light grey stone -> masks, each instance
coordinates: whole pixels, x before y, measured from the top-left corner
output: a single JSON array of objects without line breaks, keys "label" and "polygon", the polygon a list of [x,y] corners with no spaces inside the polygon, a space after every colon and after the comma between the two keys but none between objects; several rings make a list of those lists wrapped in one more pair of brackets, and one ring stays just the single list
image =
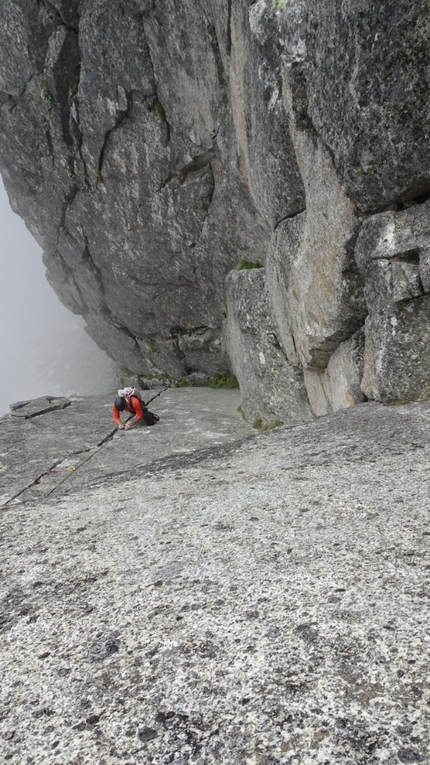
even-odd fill
[{"label": "light grey stone", "polygon": [[[159,425],[116,434],[103,448],[74,471],[44,475],[33,491],[1,508],[1,654],[2,668],[0,732],[4,759],[47,765],[74,759],[108,763],[153,761],[198,762],[208,764],[300,760],[313,764],[330,759],[343,765],[353,762],[426,762],[428,758],[428,577],[429,403],[386,408],[374,402],[297,425],[255,435],[237,415],[238,392],[175,388],[158,399]],[[83,462],[85,454],[73,454],[79,445],[97,446],[111,416],[108,398],[74,401],[69,408],[26,421],[8,416],[0,421],[1,456],[21,435],[29,451],[15,449],[12,461],[0,467],[2,491],[25,484],[45,469],[42,454],[70,458],[69,466]],[[52,485],[57,487],[48,498],[42,496]],[[186,439],[184,451],[178,455],[177,446]]]},{"label": "light grey stone", "polygon": [[296,152],[306,191],[306,211],[290,220],[281,223],[273,236],[267,262],[268,289],[285,351],[292,362],[297,358],[304,369],[308,368],[323,371],[335,349],[363,324],[366,313],[362,283],[353,258],[353,248],[359,225],[353,206],[340,186],[330,153],[311,129],[296,126],[294,116],[291,68],[285,70],[284,85],[284,97],[290,117],[290,127]]},{"label": "light grey stone", "polygon": [[387,3],[375,6],[365,0],[340,4],[333,0],[310,0],[306,3],[309,22],[306,28],[306,87],[307,109],[316,130],[333,155],[340,181],[347,194],[361,212],[377,212],[393,202],[416,198],[430,191],[430,160],[428,136],[430,126],[427,94],[429,85],[428,52],[429,26],[426,0],[411,3],[401,0],[394,6]]},{"label": "light grey stone", "polygon": [[11,413],[13,417],[18,417],[26,419],[30,419],[47,413],[65,408],[71,404],[71,400],[64,397],[45,396],[31,401],[19,402],[10,405]]},{"label": "light grey stone", "polygon": [[316,416],[324,415],[362,403],[366,399],[360,387],[363,375],[364,357],[364,331],[360,330],[348,340],[340,344],[331,357],[326,369],[321,373],[307,368],[304,372],[304,379],[312,410]]},{"label": "light grey stone", "polygon": [[365,327],[366,340],[362,389],[367,397],[387,402],[393,402],[426,399],[430,394],[430,301],[427,278],[429,223],[429,204],[425,203],[400,212],[387,212],[371,217],[364,222],[356,245],[356,259],[365,279],[365,291],[369,314]]},{"label": "light grey stone", "polygon": [[239,381],[241,392],[241,406],[245,416],[251,422],[255,419],[265,424],[278,420],[288,424],[311,417],[311,414],[300,368],[294,366],[289,362],[281,348],[276,333],[276,325],[272,317],[266,286],[265,268],[230,272],[227,282],[227,315],[224,331],[226,348],[231,360],[233,371]]}]

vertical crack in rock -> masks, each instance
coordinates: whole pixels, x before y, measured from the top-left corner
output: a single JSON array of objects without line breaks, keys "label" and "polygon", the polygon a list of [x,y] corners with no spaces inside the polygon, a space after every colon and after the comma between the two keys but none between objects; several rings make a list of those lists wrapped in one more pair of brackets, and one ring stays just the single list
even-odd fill
[{"label": "vertical crack in rock", "polygon": [[205,201],[204,210],[205,215],[203,220],[200,234],[199,239],[200,240],[203,234],[203,230],[210,212],[211,205],[213,200],[215,189],[215,177],[211,163],[208,166],[208,172],[210,175],[210,184],[207,197]]},{"label": "vertical crack in rock", "polygon": [[73,31],[69,31],[63,26],[59,26],[50,37],[45,65],[45,74],[48,86],[52,85],[55,100],[59,110],[64,141],[68,146],[72,146],[73,140],[70,130],[70,112],[71,100],[76,94],[79,81],[79,71],[81,63],[78,42],[78,35]]},{"label": "vertical crack in rock", "polygon": [[113,132],[116,131],[127,118],[132,110],[133,104],[133,92],[124,91],[126,96],[127,104],[126,108],[118,112],[116,122],[113,127],[106,131],[104,141],[100,152],[98,166],[98,176],[99,180],[102,180],[102,171],[105,153],[108,141]]},{"label": "vertical crack in rock", "polygon": [[152,54],[148,39],[148,35],[145,26],[144,18],[142,15],[142,25],[146,49],[152,74],[153,86],[153,93],[150,97],[151,100],[149,102],[151,105],[150,111],[155,111],[166,124],[167,140],[167,144],[170,140],[171,134],[171,127],[167,119],[165,110],[158,93],[157,86],[157,80],[155,72],[155,68]]},{"label": "vertical crack in rock", "polygon": [[231,54],[232,42],[232,0],[227,0],[227,40],[226,51],[228,56],[232,55]]},{"label": "vertical crack in rock", "polygon": [[104,292],[103,285],[103,277],[101,271],[95,262],[91,254],[90,249],[89,241],[87,236],[82,226],[82,233],[85,243],[85,249],[82,256],[82,259],[86,266],[92,271],[100,285],[101,290],[102,294]]},{"label": "vertical crack in rock", "polygon": [[165,124],[166,128],[166,145],[169,143],[171,134],[171,128],[166,116],[164,108],[158,97],[157,91],[149,96],[145,96],[145,104],[148,111],[154,114]]},{"label": "vertical crack in rock", "polygon": [[355,258],[355,250],[357,241],[363,221],[359,221],[356,226],[350,238],[345,244],[345,254],[346,256],[342,274],[344,281],[344,299],[351,309],[351,317],[350,330],[345,340],[348,339],[363,326],[368,312],[365,296],[365,279],[359,268]]},{"label": "vertical crack in rock", "polygon": [[[69,101],[69,110],[70,131],[73,139],[76,144],[77,152],[83,167],[84,185],[88,189],[88,174],[85,157],[82,150],[83,144],[83,133],[80,122],[79,103],[78,95],[80,79],[81,65],[81,58],[79,58],[79,62],[75,70],[75,75],[70,84]],[[79,38],[77,38],[78,44],[79,51]]]},{"label": "vertical crack in rock", "polygon": [[113,326],[127,337],[133,341],[136,347],[137,352],[140,354],[141,350],[138,341],[137,336],[132,333],[129,329],[118,320],[115,317],[105,302],[102,302],[100,306],[100,314],[105,321]]},{"label": "vertical crack in rock", "polygon": [[[228,106],[228,82],[229,76],[225,69],[221,53],[220,46],[214,23],[208,18],[207,14],[203,11],[205,16],[210,43],[215,61],[219,84],[225,100],[225,106]],[[229,0],[228,23],[227,54],[230,55],[231,49],[231,0]]]}]

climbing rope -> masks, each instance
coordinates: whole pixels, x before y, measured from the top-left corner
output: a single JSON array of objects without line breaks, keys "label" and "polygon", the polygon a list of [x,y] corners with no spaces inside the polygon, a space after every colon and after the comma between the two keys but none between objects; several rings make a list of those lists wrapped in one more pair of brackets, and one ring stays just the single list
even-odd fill
[{"label": "climbing rope", "polygon": [[[43,496],[44,499],[49,496],[73,473],[97,454],[111,441],[118,429],[115,427],[106,435],[91,454],[75,466],[70,466],[62,468],[55,466],[59,463],[44,471],[35,479],[1,505],[0,509],[5,507],[14,500],[16,499],[33,486],[40,484],[42,477],[48,475],[55,473],[65,472],[66,474],[60,481]],[[154,396],[145,404],[145,408],[155,399],[172,386],[167,386]],[[133,418],[132,413],[126,422]]]},{"label": "climbing rope", "polygon": [[39,484],[43,476],[52,474],[57,473],[65,472],[69,473],[75,471],[77,467],[73,466],[68,466],[70,467],[59,468],[55,468],[49,469],[43,472],[34,482],[34,484]]},{"label": "climbing rope", "polygon": [[47,497],[51,494],[68,478],[80,467],[99,452],[113,437],[118,430],[115,426],[102,440],[91,454],[75,466],[70,466],[63,468],[57,468],[58,463],[57,463],[40,474],[30,483],[3,503],[0,509],[4,508],[14,500],[16,499],[33,486],[40,484],[41,480],[44,475],[49,475],[53,473],[64,472],[67,474],[51,489],[47,493],[43,495],[43,499]]}]

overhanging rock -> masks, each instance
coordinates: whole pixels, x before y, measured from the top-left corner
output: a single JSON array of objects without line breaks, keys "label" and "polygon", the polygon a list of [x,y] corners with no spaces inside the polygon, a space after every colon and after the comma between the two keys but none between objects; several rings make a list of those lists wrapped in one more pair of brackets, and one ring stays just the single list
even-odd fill
[{"label": "overhanging rock", "polygon": [[[383,211],[402,213],[411,202],[423,203],[430,192],[428,25],[428,0],[400,0],[395,4],[340,3],[336,0],[223,0],[193,1],[114,0],[56,1],[4,0],[0,40],[0,167],[13,209],[18,212],[43,248],[48,279],[66,306],[86,319],[89,334],[122,366],[139,378],[214,375],[232,366],[220,341],[226,302],[226,276],[244,260],[266,267],[266,287],[278,341],[290,364],[304,379],[314,414],[360,400],[360,395],[389,401],[427,397],[425,353],[429,268],[423,252],[430,244],[424,229],[420,249],[419,278],[413,255],[389,266],[393,287],[385,288],[382,260],[368,252],[375,265],[358,269],[353,254],[360,226]],[[362,395],[357,393],[356,338],[366,322],[366,352]],[[260,397],[259,366],[240,385],[262,410],[268,401]],[[284,395],[279,377],[271,400],[287,400],[292,382],[286,373]],[[388,327],[392,318],[404,325],[403,341],[399,330]],[[265,333],[254,340],[265,357]],[[386,299],[396,305],[395,314],[382,307]],[[363,274],[367,281],[368,307],[363,296]],[[376,296],[369,298],[372,279]]]}]

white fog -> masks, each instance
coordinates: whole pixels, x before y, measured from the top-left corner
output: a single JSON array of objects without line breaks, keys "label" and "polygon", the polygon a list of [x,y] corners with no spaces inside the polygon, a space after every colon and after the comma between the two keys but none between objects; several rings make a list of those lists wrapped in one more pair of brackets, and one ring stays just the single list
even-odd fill
[{"label": "white fog", "polygon": [[84,331],[84,322],[82,318],[71,313],[62,305],[45,278],[45,269],[42,262],[42,252],[20,218],[12,212],[0,177],[0,262],[1,266],[0,289],[0,416],[8,412],[10,403],[43,395],[61,395],[101,393],[111,392],[115,387],[113,362],[93,342]]}]

